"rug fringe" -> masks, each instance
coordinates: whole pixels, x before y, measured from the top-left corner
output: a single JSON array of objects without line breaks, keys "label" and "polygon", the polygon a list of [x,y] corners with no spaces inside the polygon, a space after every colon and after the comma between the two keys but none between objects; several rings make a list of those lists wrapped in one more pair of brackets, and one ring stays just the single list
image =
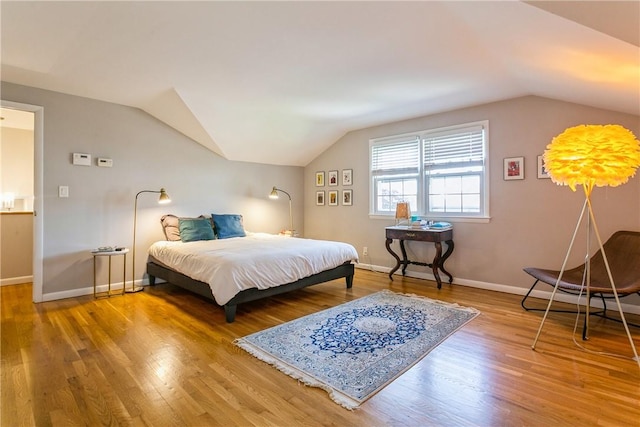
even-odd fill
[{"label": "rug fringe", "polygon": [[302,383],[307,386],[316,387],[325,390],[333,401],[346,409],[351,410],[357,409],[361,403],[355,400],[333,388],[319,381],[313,377],[279,359],[247,342],[242,338],[237,338],[233,343],[237,346],[243,349],[260,360],[274,367],[280,371]]}]

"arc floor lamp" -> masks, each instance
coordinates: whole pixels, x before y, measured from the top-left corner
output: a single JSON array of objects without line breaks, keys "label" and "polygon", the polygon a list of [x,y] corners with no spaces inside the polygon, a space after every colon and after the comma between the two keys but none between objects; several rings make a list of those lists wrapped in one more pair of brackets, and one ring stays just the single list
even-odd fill
[{"label": "arc floor lamp", "polygon": [[293,226],[292,207],[292,200],[291,195],[287,192],[274,186],[270,194],[269,193],[269,198],[274,199],[278,199],[279,197],[278,192],[281,192],[287,195],[289,199],[289,230],[288,230],[293,237],[294,233],[295,235]]},{"label": "arc floor lamp", "polygon": [[136,292],[141,291],[145,288],[142,287],[136,288],[135,283],[135,274],[136,252],[136,239],[137,217],[137,208],[138,198],[141,194],[146,193],[154,193],[159,195],[158,204],[166,204],[171,202],[171,200],[163,187],[159,191],[151,190],[143,190],[137,193],[135,197],[134,210],[133,238],[132,255],[133,262],[132,269],[132,283],[131,290],[126,292]]}]

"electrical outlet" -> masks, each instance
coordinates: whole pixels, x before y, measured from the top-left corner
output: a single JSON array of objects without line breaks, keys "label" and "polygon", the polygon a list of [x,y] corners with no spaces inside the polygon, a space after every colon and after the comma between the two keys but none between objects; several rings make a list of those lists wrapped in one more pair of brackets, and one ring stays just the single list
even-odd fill
[{"label": "electrical outlet", "polygon": [[368,254],[368,249],[365,245],[365,247],[363,247],[363,252],[362,250],[363,256],[367,256]]}]

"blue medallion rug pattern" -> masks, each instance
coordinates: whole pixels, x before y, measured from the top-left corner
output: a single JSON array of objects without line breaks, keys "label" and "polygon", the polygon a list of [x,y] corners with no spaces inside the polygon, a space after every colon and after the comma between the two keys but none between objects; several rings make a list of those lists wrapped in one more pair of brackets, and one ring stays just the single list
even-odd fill
[{"label": "blue medallion rug pattern", "polygon": [[420,360],[445,339],[479,314],[477,310],[413,295],[401,294],[386,290],[258,332],[236,340],[235,344],[259,359],[266,362],[303,383],[326,390],[334,401],[348,409],[354,409]]}]

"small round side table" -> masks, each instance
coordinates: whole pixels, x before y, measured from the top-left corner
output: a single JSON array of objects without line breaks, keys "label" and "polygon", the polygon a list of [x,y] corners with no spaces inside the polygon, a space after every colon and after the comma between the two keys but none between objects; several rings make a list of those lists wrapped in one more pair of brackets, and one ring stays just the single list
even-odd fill
[{"label": "small round side table", "polygon": [[[130,250],[127,248],[117,248],[120,250],[105,251],[95,250],[91,251],[93,258],[93,271],[94,275],[93,282],[93,290],[94,298],[101,296],[109,297],[113,295],[124,295],[126,284],[126,255]],[[121,293],[111,293],[111,258],[114,256],[123,256],[123,285]],[[96,259],[99,257],[108,257],[108,291],[98,294],[96,291]]]}]

